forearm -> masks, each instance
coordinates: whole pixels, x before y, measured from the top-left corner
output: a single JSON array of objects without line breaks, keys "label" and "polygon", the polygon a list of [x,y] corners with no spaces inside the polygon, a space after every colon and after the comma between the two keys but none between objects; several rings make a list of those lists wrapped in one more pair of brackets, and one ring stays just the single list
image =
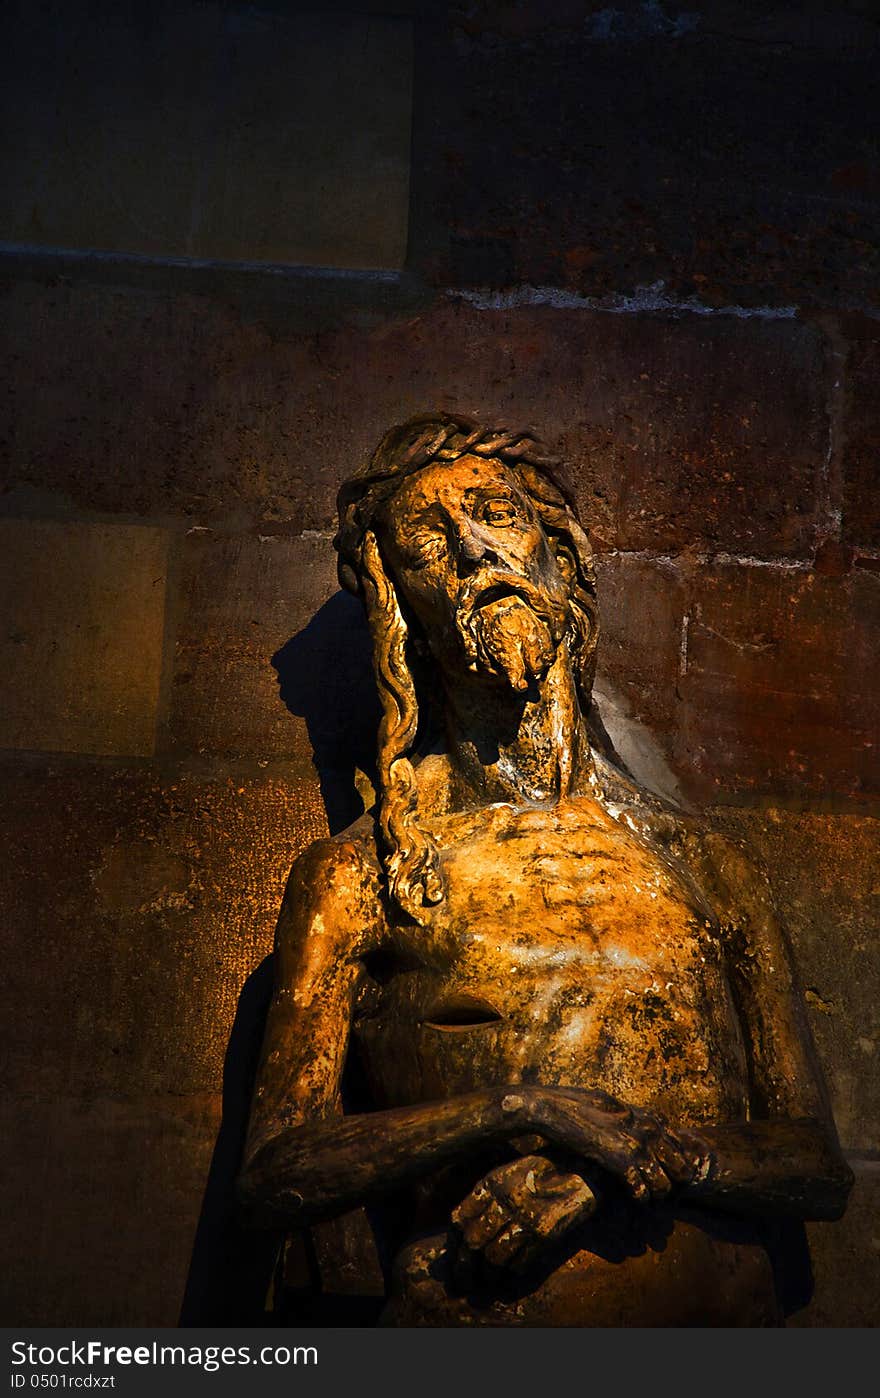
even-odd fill
[{"label": "forearm", "polygon": [[271,1226],[288,1226],[338,1214],[408,1184],[425,1175],[527,1131],[530,1125],[525,1098],[513,1088],[466,1094],[453,1099],[282,1128],[256,1151],[239,1178],[238,1192],[253,1221]]},{"label": "forearm", "polygon": [[783,1215],[816,1220],[835,1220],[843,1214],[853,1177],[833,1138],[822,1124],[812,1119],[798,1120],[777,1119],[702,1127],[698,1135],[710,1146],[711,1158],[706,1173],[685,1186],[681,1196],[685,1200],[732,1212],[760,1215]]},{"label": "forearm", "polygon": [[[254,1221],[271,1226],[288,1226],[334,1215],[369,1202],[444,1167],[534,1131],[577,1154],[603,1165],[602,1152],[590,1137],[594,1122],[579,1140],[572,1137],[570,1116],[563,1125],[547,1114],[548,1092],[512,1086],[414,1106],[348,1117],[331,1117],[298,1126],[278,1128],[253,1154],[239,1178],[239,1195]],[[707,1165],[679,1189],[683,1201],[741,1214],[794,1216],[805,1219],[835,1219],[842,1215],[853,1178],[832,1134],[819,1121],[781,1118],[701,1127],[697,1137],[708,1149]],[[558,1098],[581,1101],[581,1093],[550,1089],[549,1099]]]}]

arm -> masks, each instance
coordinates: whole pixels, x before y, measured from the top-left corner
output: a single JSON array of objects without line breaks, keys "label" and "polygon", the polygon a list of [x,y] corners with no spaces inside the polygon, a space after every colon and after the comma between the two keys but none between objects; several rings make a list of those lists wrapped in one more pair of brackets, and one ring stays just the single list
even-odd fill
[{"label": "arm", "polygon": [[275,934],[273,997],[268,1011],[237,1191],[248,1212],[261,1205],[263,1193],[272,1190],[275,1173],[285,1168],[285,1137],[298,1127],[332,1121],[341,1116],[340,1086],[348,1044],[352,1004],[361,970],[361,956],[375,945],[378,898],[370,906],[369,891],[379,881],[356,844],[322,840],[307,848],[295,862],[288,880]]},{"label": "arm", "polygon": [[752,1119],[745,1125],[719,1125],[699,1132],[711,1149],[712,1158],[706,1178],[689,1185],[687,1194],[708,1204],[741,1212],[785,1213],[807,1219],[835,1219],[843,1214],[853,1177],[841,1153],[821,1069],[817,1059],[788,940],[775,914],[768,886],[738,843],[711,833],[694,841],[687,853],[698,866],[718,910],[726,941],[729,976],[742,1027],[752,1086]]},{"label": "arm", "polygon": [[273,996],[267,1017],[245,1145],[242,1181],[247,1180],[253,1160],[268,1150],[281,1132],[295,1124],[340,1114],[340,1082],[347,1049],[352,1001],[360,971],[360,955],[370,948],[374,934],[375,911],[369,909],[365,886],[370,876],[357,846],[324,840],[311,845],[292,865],[276,929]]},{"label": "arm", "polygon": [[[852,1177],[835,1144],[814,1120],[798,1121],[778,1120],[701,1128],[698,1137],[683,1133],[674,1138],[658,1121],[652,1155],[662,1174],[641,1173],[640,1186],[629,1190],[637,1200],[661,1199],[677,1185],[677,1198],[683,1202],[743,1214],[831,1220],[842,1214]],[[491,1265],[522,1272],[553,1243],[595,1212],[601,1201],[582,1177],[576,1158],[596,1160],[585,1126],[584,1093],[569,1089],[545,1089],[536,1100],[534,1121],[546,1132],[545,1140],[568,1148],[562,1158],[530,1155],[489,1171],[451,1216],[463,1248],[459,1262],[470,1268],[480,1256]],[[669,1148],[671,1140],[679,1142],[678,1161]]]},{"label": "arm", "polygon": [[687,1194],[713,1206],[742,1211],[796,1214],[802,1218],[833,1219],[843,1214],[853,1177],[841,1153],[822,1072],[816,1054],[788,939],[774,911],[768,882],[738,842],[705,828],[646,794],[601,756],[598,761],[604,785],[624,808],[629,807],[638,826],[692,876],[698,888],[717,912],[726,944],[727,967],[748,1060],[751,1092],[750,1122],[699,1128],[712,1156],[708,1174],[688,1187]]},{"label": "arm", "polygon": [[531,1119],[525,1098],[512,1088],[469,1093],[452,1099],[283,1129],[254,1155],[240,1181],[240,1195],[253,1209],[255,1221],[271,1225],[305,1222],[336,1215],[377,1198],[493,1144],[502,1144],[529,1130]]}]

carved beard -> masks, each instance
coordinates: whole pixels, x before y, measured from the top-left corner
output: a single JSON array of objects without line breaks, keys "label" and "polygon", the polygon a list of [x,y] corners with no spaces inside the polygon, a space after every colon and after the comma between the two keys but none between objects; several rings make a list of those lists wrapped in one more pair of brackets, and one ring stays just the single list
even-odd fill
[{"label": "carved beard", "polygon": [[455,616],[456,627],[473,670],[481,670],[505,679],[515,691],[522,692],[545,675],[554,661],[567,619],[567,601],[562,605],[528,580],[500,570],[487,575],[486,571],[469,580],[460,596]]}]

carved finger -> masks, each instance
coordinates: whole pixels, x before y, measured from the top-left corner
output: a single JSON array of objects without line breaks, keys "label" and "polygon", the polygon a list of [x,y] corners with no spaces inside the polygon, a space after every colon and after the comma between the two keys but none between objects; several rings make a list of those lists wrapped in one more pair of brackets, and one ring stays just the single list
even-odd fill
[{"label": "carved finger", "polygon": [[564,1191],[557,1191],[541,1214],[539,1230],[545,1236],[553,1236],[563,1228],[571,1226],[574,1221],[585,1219],[594,1213],[598,1202],[592,1188],[579,1176],[572,1175],[565,1177],[566,1185]]},{"label": "carved finger", "polygon": [[507,1173],[493,1181],[494,1191],[500,1202],[512,1212],[529,1214],[541,1206],[559,1172],[547,1161],[536,1161],[516,1171]]},{"label": "carved finger", "polygon": [[550,1161],[543,1157],[531,1155],[494,1169],[486,1178],[486,1184],[494,1195],[502,1200],[538,1193],[543,1180],[556,1172]]},{"label": "carved finger", "polygon": [[527,1188],[532,1191],[545,1187],[547,1181],[561,1177],[559,1171],[547,1157],[535,1155],[519,1162],[521,1167],[529,1166],[523,1176]]},{"label": "carved finger", "polygon": [[559,1174],[551,1181],[546,1182],[541,1191],[541,1198],[552,1204],[557,1200],[566,1205],[581,1205],[595,1202],[595,1197],[590,1187],[580,1174],[572,1173]]},{"label": "carved finger", "polygon": [[625,1168],[622,1177],[624,1183],[636,1202],[645,1204],[649,1202],[651,1197],[651,1191],[643,1177],[640,1169],[637,1165],[631,1164]]},{"label": "carved finger", "polygon": [[679,1184],[686,1183],[693,1177],[694,1169],[693,1163],[675,1137],[663,1134],[654,1145],[654,1155],[672,1181]]},{"label": "carved finger", "polygon": [[587,1205],[569,1200],[564,1204],[551,1205],[538,1215],[528,1220],[529,1227],[535,1236],[545,1242],[551,1242],[556,1240],[593,1212],[593,1199]]},{"label": "carved finger", "polygon": [[595,1196],[581,1176],[571,1173],[562,1173],[548,1158],[540,1157],[528,1162],[520,1162],[515,1170],[508,1168],[493,1173],[492,1187],[512,1217],[540,1238],[551,1237],[568,1227],[579,1218],[592,1212],[595,1205]]},{"label": "carved finger", "polygon": [[669,1194],[672,1188],[672,1181],[658,1160],[649,1156],[640,1165],[642,1176],[647,1182],[651,1191],[652,1197],[661,1198]]},{"label": "carved finger", "polygon": [[484,1256],[487,1262],[496,1267],[509,1266],[518,1254],[522,1251],[528,1240],[528,1234],[517,1222],[512,1222],[499,1233],[483,1250]]},{"label": "carved finger", "polygon": [[494,1196],[487,1186],[484,1181],[480,1181],[452,1213],[452,1222],[462,1229],[466,1222],[482,1215],[488,1203],[493,1200]]},{"label": "carved finger", "polygon": [[699,1176],[707,1170],[712,1157],[710,1147],[698,1134],[688,1131],[680,1132],[679,1138],[683,1152],[689,1164],[692,1168],[692,1173],[689,1177]]},{"label": "carved finger", "polygon": [[651,1149],[666,1135],[665,1129],[657,1118],[648,1113],[638,1112],[629,1128],[631,1134],[644,1146]]},{"label": "carved finger", "polygon": [[509,1214],[498,1201],[493,1199],[487,1204],[482,1213],[466,1221],[462,1229],[464,1238],[468,1246],[474,1250],[482,1250],[510,1221]]}]

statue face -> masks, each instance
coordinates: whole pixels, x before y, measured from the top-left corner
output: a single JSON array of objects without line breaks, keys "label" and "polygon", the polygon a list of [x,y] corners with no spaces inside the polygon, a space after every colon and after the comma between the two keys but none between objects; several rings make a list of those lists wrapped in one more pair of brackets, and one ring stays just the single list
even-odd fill
[{"label": "statue face", "polygon": [[500,462],[465,455],[453,463],[432,465],[406,478],[386,508],[382,538],[400,592],[424,630],[434,656],[445,671],[467,669],[523,692],[546,673],[554,659],[568,620],[569,586],[530,500],[514,472]]}]

